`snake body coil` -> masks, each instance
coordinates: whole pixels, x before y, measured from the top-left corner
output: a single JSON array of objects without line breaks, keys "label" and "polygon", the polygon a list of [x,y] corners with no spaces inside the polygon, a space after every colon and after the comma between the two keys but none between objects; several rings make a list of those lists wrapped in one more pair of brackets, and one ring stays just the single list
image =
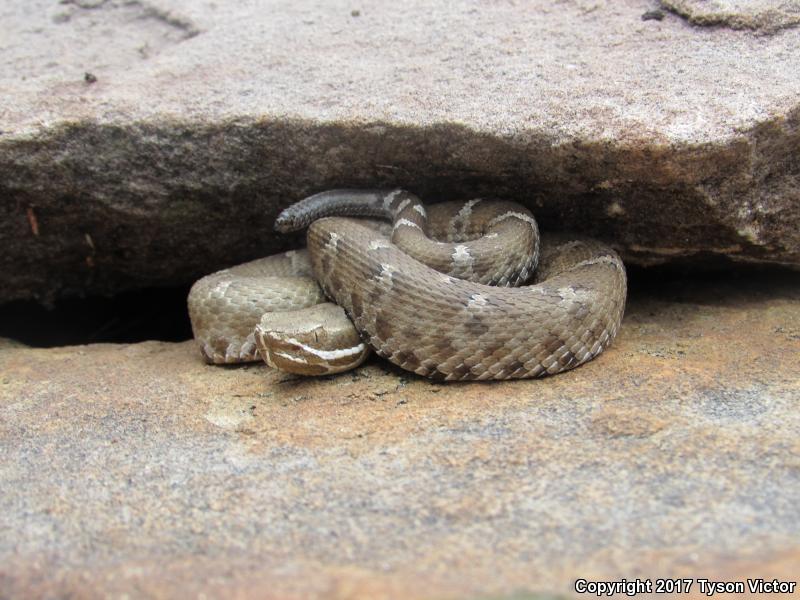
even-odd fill
[{"label": "snake body coil", "polygon": [[[557,373],[576,367],[601,353],[617,335],[627,295],[624,265],[614,251],[602,243],[586,239],[544,236],[540,257],[538,227],[528,211],[515,203],[477,200],[433,205],[427,210],[415,196],[402,190],[335,190],[307,198],[283,212],[275,225],[280,231],[308,226],[308,251],[276,255],[208,276],[194,285],[188,300],[195,335],[208,362],[233,362],[256,359],[258,352],[271,365],[306,374],[334,373],[360,364],[370,348],[400,367],[431,378],[449,380],[525,378]],[[325,216],[343,214],[389,217],[393,223],[391,243],[384,233],[356,219]],[[288,318],[272,310],[285,310],[290,305],[306,310]],[[339,307],[310,308],[324,300],[323,293]],[[532,284],[518,287],[530,278],[538,258],[539,265]]]}]

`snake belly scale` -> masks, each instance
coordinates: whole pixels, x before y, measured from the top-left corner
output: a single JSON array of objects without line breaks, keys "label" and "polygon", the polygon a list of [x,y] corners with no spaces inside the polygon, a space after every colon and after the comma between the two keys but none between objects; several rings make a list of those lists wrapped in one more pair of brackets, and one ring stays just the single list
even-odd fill
[{"label": "snake belly scale", "polygon": [[[527,209],[511,202],[480,200],[424,206],[416,196],[402,190],[334,190],[309,197],[286,209],[279,217],[275,227],[284,232],[308,226],[307,249],[257,260],[200,279],[191,290],[188,303],[194,332],[207,362],[229,363],[263,358],[272,366],[304,374],[325,374],[349,369],[361,363],[371,349],[402,368],[430,378],[451,381],[540,377],[565,371],[591,360],[611,344],[619,329],[626,301],[626,273],[620,257],[607,245],[585,238],[543,235],[540,251],[538,226]],[[351,216],[381,217],[392,221],[390,234],[374,224]]]}]

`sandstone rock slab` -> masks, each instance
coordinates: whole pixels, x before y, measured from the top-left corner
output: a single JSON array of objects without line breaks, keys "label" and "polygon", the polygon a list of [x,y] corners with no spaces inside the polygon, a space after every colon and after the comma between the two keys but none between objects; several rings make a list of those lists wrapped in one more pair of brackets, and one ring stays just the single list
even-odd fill
[{"label": "sandstone rock slab", "polygon": [[[272,221],[279,209],[307,194],[331,187],[403,186],[431,201],[495,195],[521,201],[533,209],[546,229],[575,229],[613,242],[629,263],[647,264],[680,261],[701,267],[720,258],[797,266],[800,262],[799,149],[800,30],[787,26],[769,35],[747,29],[696,27],[699,3],[671,2],[662,20],[641,18],[654,4],[645,0],[519,3],[383,2],[360,7],[341,0],[266,1],[222,4],[184,0],[11,0],[0,6],[0,78],[7,100],[0,104],[0,235],[7,249],[0,261],[0,300],[56,297],[186,283],[218,268],[297,244],[272,234]],[[760,16],[742,3],[716,2],[717,12]],[[783,18],[790,19],[793,3],[781,2]]]},{"label": "sandstone rock slab", "polygon": [[738,282],[665,281],[670,293],[635,286],[618,340],[603,356],[571,372],[543,380],[445,385],[422,380],[375,361],[342,376],[306,380],[280,375],[264,366],[225,368],[204,365],[193,343],[78,346],[46,349],[0,346],[0,597],[106,597],[110,596],[280,598],[529,598],[514,592],[569,594],[575,578],[610,580],[640,577],[797,578],[800,557],[800,284],[783,275]]},{"label": "sandstone rock slab", "polygon": [[767,35],[800,25],[800,2],[793,0],[786,2],[777,2],[771,0],[704,0],[662,0],[661,4],[666,8],[685,18],[694,25],[716,27],[729,27],[733,29],[749,29]]}]

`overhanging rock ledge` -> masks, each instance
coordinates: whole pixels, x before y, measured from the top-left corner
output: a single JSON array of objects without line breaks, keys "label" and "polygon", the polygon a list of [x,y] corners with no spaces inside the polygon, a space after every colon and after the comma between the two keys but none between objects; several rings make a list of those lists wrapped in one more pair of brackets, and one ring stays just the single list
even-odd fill
[{"label": "overhanging rock ledge", "polygon": [[[347,2],[276,2],[218,7],[181,0],[49,3],[11,2],[0,8],[0,35],[7,40],[0,81],[13,99],[0,110],[0,238],[5,241],[0,299],[61,297],[185,283],[215,269],[299,243],[273,234],[271,222],[281,208],[311,192],[342,186],[403,186],[430,201],[496,195],[520,201],[534,209],[544,229],[576,229],[614,243],[628,263],[647,265],[678,261],[701,268],[722,258],[751,263],[800,266],[800,29],[790,25],[762,30],[696,26],[686,11],[665,12],[663,20],[641,20],[652,2],[575,2],[529,6],[418,2],[353,9]],[[745,15],[759,24],[761,2]]]}]

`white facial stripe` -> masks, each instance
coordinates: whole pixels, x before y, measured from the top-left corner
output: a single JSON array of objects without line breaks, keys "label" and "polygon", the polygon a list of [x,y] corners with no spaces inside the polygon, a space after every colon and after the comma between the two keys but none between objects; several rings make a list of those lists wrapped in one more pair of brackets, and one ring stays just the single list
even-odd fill
[{"label": "white facial stripe", "polygon": [[261,329],[260,325],[257,325],[254,331],[254,334],[258,339],[260,346],[264,347],[264,352],[262,353],[259,347],[258,357],[259,355],[265,361],[267,365],[273,368],[276,368],[275,365],[271,359],[271,350],[267,346],[265,339],[265,331]]},{"label": "white facial stripe", "polygon": [[416,204],[412,209],[419,213],[422,217],[427,218],[427,215],[426,210],[424,206],[420,204]]},{"label": "white facial stripe", "polygon": [[311,355],[319,358],[323,360],[333,360],[349,356],[357,355],[364,351],[365,346],[362,342],[353,347],[335,350],[324,350],[312,348],[293,338],[286,338],[285,342],[296,346]]},{"label": "white facial stripe", "polygon": [[274,351],[274,355],[282,357],[290,361],[303,364],[308,364],[308,361],[303,358],[298,356],[296,357],[286,353],[278,351]]}]

